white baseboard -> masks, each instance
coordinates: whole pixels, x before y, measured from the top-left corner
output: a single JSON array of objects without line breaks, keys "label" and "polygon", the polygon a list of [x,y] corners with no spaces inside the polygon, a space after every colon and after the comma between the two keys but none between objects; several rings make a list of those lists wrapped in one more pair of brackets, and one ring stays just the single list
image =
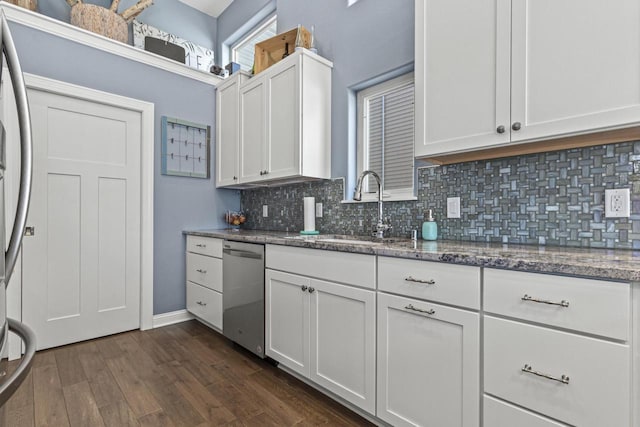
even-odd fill
[{"label": "white baseboard", "polygon": [[153,328],[157,328],[191,320],[195,317],[185,309],[171,312],[159,314],[153,316]]}]

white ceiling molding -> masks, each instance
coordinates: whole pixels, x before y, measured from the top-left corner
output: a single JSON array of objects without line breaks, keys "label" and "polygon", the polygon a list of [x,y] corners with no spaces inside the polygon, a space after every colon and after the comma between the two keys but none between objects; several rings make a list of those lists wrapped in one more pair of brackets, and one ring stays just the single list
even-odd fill
[{"label": "white ceiling molding", "polygon": [[178,0],[183,3],[204,13],[213,17],[216,18],[230,5],[233,0]]}]

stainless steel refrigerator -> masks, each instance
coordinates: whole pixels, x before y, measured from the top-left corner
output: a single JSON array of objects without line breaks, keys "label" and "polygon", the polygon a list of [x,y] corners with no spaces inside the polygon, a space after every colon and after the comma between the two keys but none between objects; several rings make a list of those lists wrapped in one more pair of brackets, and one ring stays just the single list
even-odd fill
[{"label": "stainless steel refrigerator", "polygon": [[[0,123],[0,241],[4,246],[5,238],[5,223],[13,224],[11,236],[4,258],[0,256],[0,356],[0,407],[8,400],[28,374],[35,351],[35,336],[30,328],[16,320],[7,318],[6,289],[12,274],[19,251],[27,219],[31,187],[32,165],[32,149],[30,117],[25,84],[14,43],[4,13],[0,13],[0,45],[11,79],[1,79],[2,68],[0,68],[0,81],[4,84],[11,80],[16,103],[20,136],[20,141],[5,140],[4,124]],[[21,153],[19,194],[15,218],[6,217],[4,193],[6,162],[6,144],[19,144]],[[6,372],[7,364],[7,346],[9,331],[18,335],[24,342],[25,352],[18,367],[10,373]]]}]

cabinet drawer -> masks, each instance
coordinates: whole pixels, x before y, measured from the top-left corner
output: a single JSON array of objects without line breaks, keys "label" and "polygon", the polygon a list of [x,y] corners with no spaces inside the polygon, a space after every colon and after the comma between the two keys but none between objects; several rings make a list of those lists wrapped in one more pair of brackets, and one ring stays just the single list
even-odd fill
[{"label": "cabinet drawer", "polygon": [[378,290],[388,292],[465,307],[480,309],[480,268],[469,266],[452,265],[444,263],[385,257],[378,257]]},{"label": "cabinet drawer", "polygon": [[[485,392],[569,424],[583,426],[630,426],[630,351],[629,346],[527,324],[485,316],[485,349],[484,366]],[[563,374],[568,377],[568,384],[535,375],[533,371],[561,379]],[[525,366],[531,367],[529,372],[524,372]]]},{"label": "cabinet drawer", "polygon": [[566,427],[566,425],[548,419],[520,408],[498,400],[488,396],[484,396],[484,425],[490,427]]},{"label": "cabinet drawer", "polygon": [[222,258],[222,239],[188,235],[187,238],[187,246],[186,248],[187,252],[197,253],[199,254]]},{"label": "cabinet drawer", "polygon": [[186,257],[186,274],[187,280],[204,286],[215,291],[222,292],[222,276],[223,272],[222,263],[222,259],[187,252]]},{"label": "cabinet drawer", "polygon": [[186,305],[189,312],[219,329],[222,330],[222,313],[223,309],[222,302],[222,294],[191,282],[187,282],[186,287]]},{"label": "cabinet drawer", "polygon": [[[630,316],[630,285],[625,283],[612,282],[530,273],[491,269],[484,269],[484,311],[498,314],[584,332],[625,341],[629,340]],[[524,300],[525,295],[533,300]],[[566,306],[559,305],[564,301]]]},{"label": "cabinet drawer", "polygon": [[375,255],[370,255],[349,253],[333,251],[273,245],[266,245],[266,268],[284,271],[297,274],[371,289],[375,289]]}]

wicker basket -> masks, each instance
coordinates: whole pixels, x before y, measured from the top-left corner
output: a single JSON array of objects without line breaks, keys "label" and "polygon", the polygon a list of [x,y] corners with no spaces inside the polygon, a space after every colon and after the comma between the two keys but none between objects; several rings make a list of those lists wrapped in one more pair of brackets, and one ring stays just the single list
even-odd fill
[{"label": "wicker basket", "polygon": [[90,31],[107,37],[124,43],[128,43],[128,26],[125,20],[119,15],[104,7],[83,3],[78,3],[71,8],[71,24]]},{"label": "wicker basket", "polygon": [[36,11],[37,7],[37,0],[4,0],[9,3],[28,9],[32,11]]}]

